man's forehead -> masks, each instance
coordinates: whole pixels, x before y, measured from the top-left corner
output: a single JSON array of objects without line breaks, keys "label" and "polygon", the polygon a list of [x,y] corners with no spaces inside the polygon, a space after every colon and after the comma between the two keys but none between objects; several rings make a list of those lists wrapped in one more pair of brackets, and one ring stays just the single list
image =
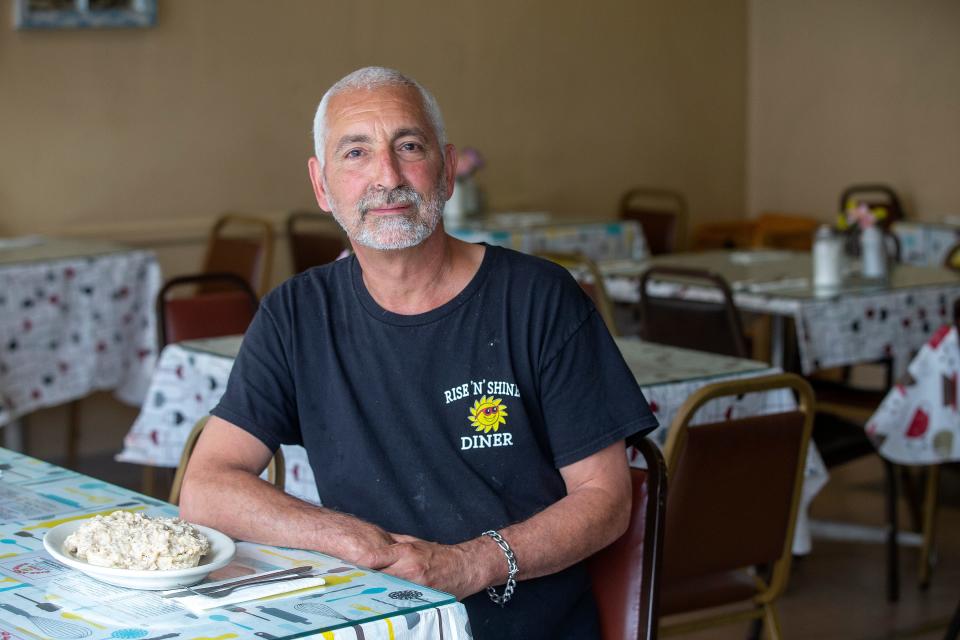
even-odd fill
[{"label": "man's forehead", "polygon": [[428,133],[432,131],[421,96],[415,88],[401,85],[389,85],[370,89],[360,88],[346,90],[331,97],[327,112],[327,126],[331,132],[344,133],[343,129],[389,124],[397,128],[420,128]]}]

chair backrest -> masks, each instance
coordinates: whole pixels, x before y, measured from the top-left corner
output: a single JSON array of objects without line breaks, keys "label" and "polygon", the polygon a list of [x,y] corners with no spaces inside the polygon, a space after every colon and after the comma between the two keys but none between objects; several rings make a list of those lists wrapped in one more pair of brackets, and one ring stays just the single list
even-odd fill
[{"label": "chair backrest", "polygon": [[[733,296],[729,286],[721,276],[705,270],[663,265],[651,267],[641,275],[639,285],[641,320],[640,337],[647,341],[744,358],[748,357],[741,319],[733,300]],[[690,300],[652,296],[648,291],[648,283],[652,280],[680,281],[685,285],[694,285],[717,289],[721,295],[721,302]]]},{"label": "chair backrest", "polygon": [[906,216],[900,199],[892,187],[884,184],[855,184],[844,189],[840,196],[839,209],[843,213],[853,201],[865,204],[872,209],[883,206],[887,211],[887,217],[879,223],[887,230],[894,221],[903,220]]},{"label": "chair backrest", "polygon": [[648,439],[639,438],[631,443],[641,454],[646,462],[646,469],[630,469],[632,484],[632,501],[630,521],[627,531],[622,537],[589,558],[587,563],[592,579],[593,592],[598,605],[603,640],[655,640],[659,624],[659,581],[662,552],[664,517],[667,495],[666,466],[659,448]]},{"label": "chair backrest", "polygon": [[[199,438],[210,416],[204,416],[194,426],[188,436],[176,470],[168,501],[172,504],[177,505],[179,501],[183,480],[187,465]],[[282,450],[278,448],[267,467],[267,480],[281,490],[285,488],[285,464]]]},{"label": "chair backrest", "polygon": [[311,267],[332,262],[349,246],[343,233],[328,214],[301,211],[292,213],[287,217],[286,228],[294,273],[299,273]]},{"label": "chair backrest", "polygon": [[[758,604],[770,602],[781,594],[786,585],[792,553],[792,543],[814,410],[813,393],[808,383],[792,373],[719,382],[701,388],[687,399],[673,420],[665,449],[670,487],[668,498],[663,566],[663,580],[665,585],[760,565],[771,567],[770,580],[753,600]],[[788,412],[689,426],[698,409],[713,399],[785,388],[795,391],[799,408]]]},{"label": "chair backrest", "polygon": [[666,189],[639,187],[628,191],[620,198],[620,219],[638,221],[642,227],[648,249],[653,256],[676,251],[682,238],[687,218],[687,204],[682,194],[676,191]]},{"label": "chair backrest", "polygon": [[[171,279],[164,284],[157,296],[156,307],[159,343],[160,349],[170,343],[193,339],[242,334],[246,331],[258,308],[257,297],[244,279],[232,273],[209,273],[180,276]],[[215,284],[217,289],[210,293],[196,292],[196,289]],[[179,291],[185,291],[189,294],[178,298],[173,294]]]},{"label": "chair backrest", "polygon": [[580,253],[538,252],[536,255],[552,261],[570,270],[582,288],[592,300],[597,308],[608,329],[613,336],[619,336],[613,312],[613,305],[605,286],[603,276],[599,268],[593,260]]},{"label": "chair backrest", "polygon": [[[272,225],[270,221],[250,216],[234,214],[226,214],[218,219],[212,228],[208,238],[207,249],[202,271],[206,273],[233,273],[243,278],[260,297],[268,291],[272,266],[274,241]],[[201,289],[205,292],[219,291],[217,283],[210,283]]]}]

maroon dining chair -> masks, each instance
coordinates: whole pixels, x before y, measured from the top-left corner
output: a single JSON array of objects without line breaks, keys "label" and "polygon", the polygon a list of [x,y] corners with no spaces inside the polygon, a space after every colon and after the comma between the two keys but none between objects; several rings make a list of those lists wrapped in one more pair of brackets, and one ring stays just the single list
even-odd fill
[{"label": "maroon dining chair", "polygon": [[[764,620],[771,640],[781,638],[776,603],[785,590],[790,572],[793,540],[812,425],[813,393],[807,381],[792,373],[715,382],[698,389],[682,405],[672,423],[665,448],[670,486],[667,505],[660,598],[661,632],[684,633],[729,623]],[[711,400],[780,389],[792,390],[798,398],[798,408],[779,413],[726,420],[689,426],[697,411]]]},{"label": "maroon dining chair", "polygon": [[639,187],[628,190],[621,198],[619,209],[620,218],[624,220],[633,220],[639,223],[643,231],[648,249],[653,256],[676,251],[682,239],[683,231],[687,216],[687,202],[680,192],[667,189]]},{"label": "maroon dining chair", "polygon": [[632,505],[629,527],[623,536],[589,558],[587,563],[599,612],[602,640],[655,640],[658,634],[659,616],[659,586],[667,489],[666,466],[659,448],[646,437],[627,440],[641,455],[646,463],[646,469],[630,468],[632,487]]},{"label": "maroon dining chair", "polygon": [[[156,305],[159,345],[161,349],[168,344],[193,339],[243,334],[252,320],[258,308],[258,301],[254,292],[244,279],[232,273],[209,273],[175,277],[165,283],[158,295]],[[212,287],[214,291],[205,293],[202,287]],[[188,295],[174,295],[186,291]]]},{"label": "maroon dining chair", "polygon": [[[272,225],[270,221],[247,215],[233,214],[225,214],[215,221],[208,238],[206,252],[201,271],[208,274],[231,273],[243,278],[258,295],[262,296],[269,290],[273,256],[274,238]],[[216,280],[201,284],[201,290],[206,293],[210,293],[221,290],[221,283]]]},{"label": "maroon dining chair", "polygon": [[300,211],[289,214],[286,223],[286,230],[294,273],[299,273],[312,267],[335,261],[343,250],[349,246],[344,234],[330,218],[329,214]]},{"label": "maroon dining chair", "polygon": [[[749,357],[742,321],[729,286],[721,276],[705,270],[663,265],[651,267],[642,274],[639,283],[641,324],[640,337],[646,341],[742,358]],[[722,299],[717,302],[657,297],[649,294],[648,285],[651,280],[667,280],[718,289]]]}]

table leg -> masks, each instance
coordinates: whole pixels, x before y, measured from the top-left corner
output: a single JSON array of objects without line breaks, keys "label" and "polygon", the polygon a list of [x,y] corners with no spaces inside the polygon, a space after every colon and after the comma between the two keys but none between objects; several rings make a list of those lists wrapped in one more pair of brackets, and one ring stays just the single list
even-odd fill
[{"label": "table leg", "polygon": [[7,423],[3,428],[3,446],[8,449],[18,452],[24,452],[25,447],[24,436],[25,416]]},{"label": "table leg", "polygon": [[782,315],[773,315],[771,319],[771,328],[770,361],[772,366],[783,369],[785,361],[785,344],[786,318]]}]

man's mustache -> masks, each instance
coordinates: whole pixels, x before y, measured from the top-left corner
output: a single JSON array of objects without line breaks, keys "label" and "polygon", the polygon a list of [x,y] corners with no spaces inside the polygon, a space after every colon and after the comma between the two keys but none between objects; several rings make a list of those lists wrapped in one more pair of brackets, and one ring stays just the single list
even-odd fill
[{"label": "man's mustache", "polygon": [[390,190],[382,189],[373,189],[364,194],[357,203],[357,210],[363,216],[367,214],[369,210],[374,209],[382,208],[386,206],[399,204],[406,205],[414,205],[418,210],[423,202],[422,196],[415,190],[411,187],[406,185],[402,185]]}]

